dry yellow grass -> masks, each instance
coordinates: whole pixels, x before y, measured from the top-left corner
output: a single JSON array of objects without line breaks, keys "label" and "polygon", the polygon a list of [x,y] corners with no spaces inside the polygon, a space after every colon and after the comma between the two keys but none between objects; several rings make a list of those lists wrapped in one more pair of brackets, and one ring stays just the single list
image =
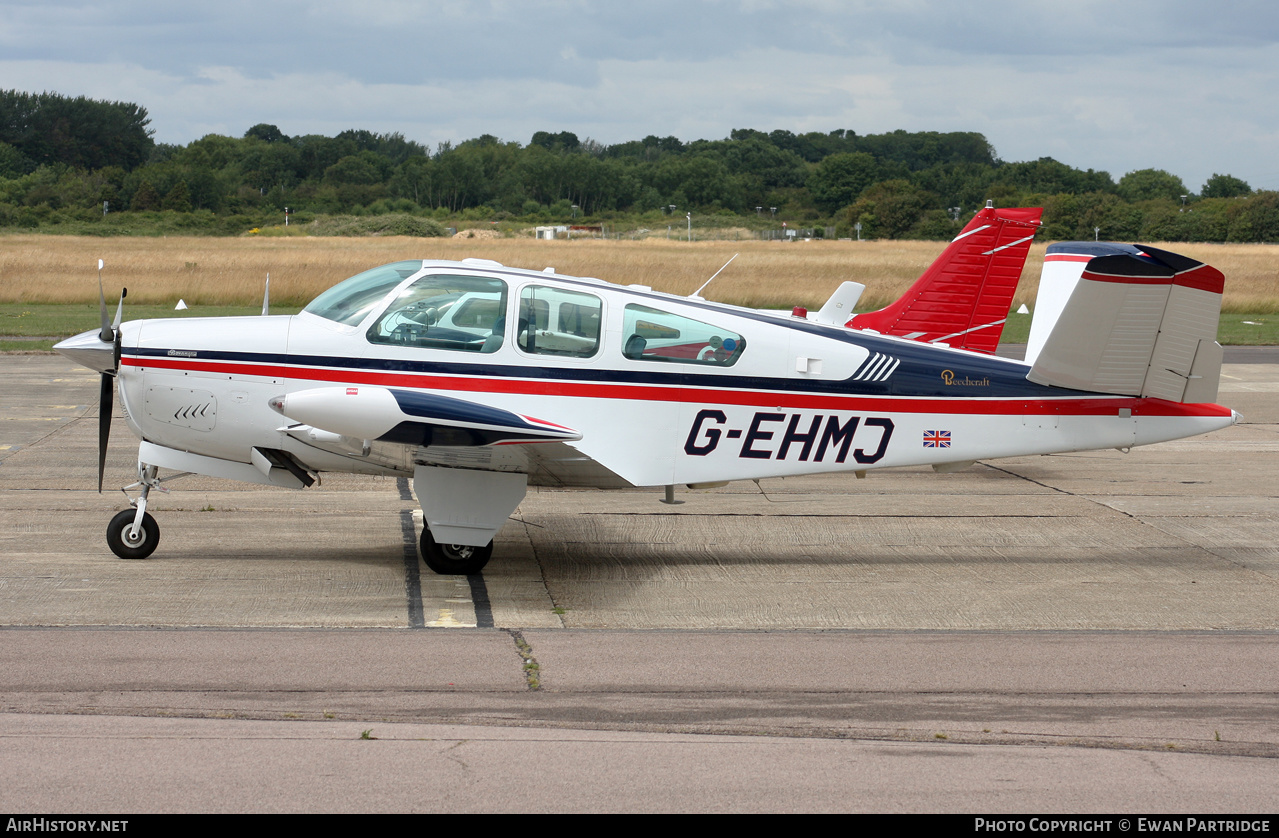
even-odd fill
[{"label": "dry yellow grass", "polygon": [[[622,284],[636,283],[679,294],[691,293],[736,253],[741,254],[704,293],[708,298],[761,307],[819,306],[843,280],[855,280],[868,286],[862,305],[881,305],[898,297],[944,249],[937,242],[681,242],[667,239],[542,241],[525,238],[468,239],[364,238],[104,238],[21,235],[0,238],[0,303],[92,302],[97,298],[96,259],[105,259],[104,281],[110,297],[120,285],[128,286],[130,299],[140,303],[173,303],[182,298],[192,305],[253,305],[260,301],[266,273],[271,273],[272,301],[302,303],[343,278],[380,264],[406,259],[479,257],[537,271],[552,265],[559,273],[595,277]],[[1265,245],[1173,244],[1168,249],[1208,262],[1227,274],[1225,309],[1258,312],[1279,310],[1279,248]],[[1033,248],[1014,304],[1033,303],[1045,246],[1040,243]]]},{"label": "dry yellow grass", "polygon": [[1172,243],[1161,246],[1166,249],[1204,262],[1222,271],[1226,278],[1222,310],[1232,312],[1279,313],[1279,247],[1263,244]]}]

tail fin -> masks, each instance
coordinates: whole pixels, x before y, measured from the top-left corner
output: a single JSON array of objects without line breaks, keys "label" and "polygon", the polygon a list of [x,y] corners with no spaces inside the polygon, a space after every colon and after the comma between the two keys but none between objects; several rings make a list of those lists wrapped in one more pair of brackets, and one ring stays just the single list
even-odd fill
[{"label": "tail fin", "polygon": [[878,311],[855,315],[847,324],[851,328],[864,329],[991,354],[995,352],[1033,238],[1041,224],[1042,208],[995,209],[989,205],[977,214],[930,267],[898,301]]},{"label": "tail fin", "polygon": [[1224,279],[1221,272],[1196,260],[1143,245],[1073,242],[1051,245],[1046,256],[1027,359],[1033,365],[1027,377],[1036,383],[1130,396],[1153,397],[1191,404],[1216,401],[1223,352],[1216,339]]}]

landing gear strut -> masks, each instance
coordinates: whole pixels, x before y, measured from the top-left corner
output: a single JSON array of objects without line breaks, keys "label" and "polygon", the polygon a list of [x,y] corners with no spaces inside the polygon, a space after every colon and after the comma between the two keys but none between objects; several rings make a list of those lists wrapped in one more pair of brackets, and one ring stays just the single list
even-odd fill
[{"label": "landing gear strut", "polygon": [[490,559],[493,551],[492,540],[485,547],[451,544],[439,544],[435,541],[428,528],[424,528],[420,541],[421,554],[428,568],[440,575],[468,575],[479,573]]}]

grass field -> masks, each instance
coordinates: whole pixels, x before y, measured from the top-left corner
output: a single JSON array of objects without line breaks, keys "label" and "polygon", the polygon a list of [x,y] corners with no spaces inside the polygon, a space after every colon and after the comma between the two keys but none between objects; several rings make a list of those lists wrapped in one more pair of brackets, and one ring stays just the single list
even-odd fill
[{"label": "grass field", "polygon": [[[106,261],[103,282],[112,301],[121,285],[128,287],[127,318],[171,316],[179,298],[192,307],[186,315],[252,314],[259,312],[263,285],[269,272],[273,312],[290,313],[336,282],[370,267],[402,259],[479,257],[537,271],[552,265],[559,273],[595,277],[622,284],[641,284],[680,295],[693,292],[735,254],[739,255],[703,294],[709,299],[760,308],[818,307],[844,279],[867,285],[860,309],[876,308],[896,299],[945,248],[938,242],[683,242],[666,239],[542,241],[526,238],[404,238],[202,237],[122,238],[22,235],[0,237],[0,350],[36,348],[35,342],[3,340],[13,336],[61,337],[97,326],[97,259]],[[1279,248],[1265,245],[1174,244],[1167,248],[1204,261],[1226,273],[1221,340],[1232,343],[1279,343]],[[1045,244],[1033,246],[1013,306],[1033,305]],[[1011,315],[1004,340],[1017,343],[1030,317]]]}]

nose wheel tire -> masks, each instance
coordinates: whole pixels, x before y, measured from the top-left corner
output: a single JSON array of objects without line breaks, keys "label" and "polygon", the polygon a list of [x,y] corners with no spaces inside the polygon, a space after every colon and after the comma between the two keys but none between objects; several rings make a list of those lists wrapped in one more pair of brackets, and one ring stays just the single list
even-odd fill
[{"label": "nose wheel tire", "polygon": [[144,513],[141,527],[135,539],[130,537],[129,531],[136,516],[135,509],[127,509],[114,516],[107,529],[107,541],[112,552],[122,559],[144,559],[151,555],[159,544],[159,526],[150,514]]},{"label": "nose wheel tire", "polygon": [[437,574],[446,575],[469,575],[479,573],[490,559],[493,551],[493,545],[491,541],[484,547],[450,544],[437,544],[428,529],[424,529],[420,541],[420,548],[423,559],[428,567]]}]

